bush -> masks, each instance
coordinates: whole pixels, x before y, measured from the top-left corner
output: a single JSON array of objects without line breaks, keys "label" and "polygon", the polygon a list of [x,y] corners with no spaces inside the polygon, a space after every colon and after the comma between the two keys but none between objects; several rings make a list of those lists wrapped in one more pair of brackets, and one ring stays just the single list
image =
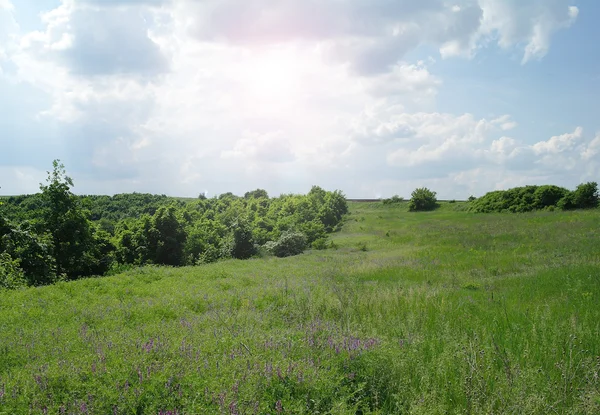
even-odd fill
[{"label": "bush", "polygon": [[316,240],[312,243],[312,248],[316,250],[326,250],[327,248],[327,239],[325,238],[321,238]]},{"label": "bush", "polygon": [[263,247],[266,251],[278,257],[287,257],[302,254],[307,245],[306,236],[299,232],[285,231],[276,242],[270,241],[266,243]]},{"label": "bush", "polygon": [[589,182],[584,184],[580,184],[577,188],[573,193],[573,201],[577,208],[583,209],[594,208],[598,207],[599,201],[598,186],[596,182]]},{"label": "bush", "polygon": [[552,206],[556,206],[559,201],[569,193],[567,189],[552,185],[544,185],[546,186],[541,186],[536,189],[533,194],[534,198],[534,207],[537,209],[543,209]]},{"label": "bush", "polygon": [[384,199],[383,202],[384,205],[393,204],[398,204],[403,202],[404,200],[405,199],[397,195],[395,195],[388,199]]},{"label": "bush", "polygon": [[503,191],[498,191],[490,192],[471,203],[470,211],[478,213],[501,212],[511,212],[515,213],[528,212],[536,210],[551,210],[557,208],[563,210],[592,208],[598,206],[598,191],[596,182],[587,183],[579,185],[575,191],[571,192],[567,189],[553,185],[517,187]]},{"label": "bush", "polygon": [[232,226],[233,230],[233,242],[230,251],[232,257],[238,259],[247,259],[256,254],[251,228],[245,220],[240,220]]},{"label": "bush", "polygon": [[16,289],[25,287],[27,284],[23,271],[19,266],[19,260],[14,259],[7,253],[0,253],[0,290],[5,289]]},{"label": "bush", "polygon": [[434,209],[438,206],[437,202],[436,193],[432,191],[427,188],[423,187],[424,188],[418,188],[413,191],[411,195],[411,199],[409,203],[409,211],[429,211]]}]

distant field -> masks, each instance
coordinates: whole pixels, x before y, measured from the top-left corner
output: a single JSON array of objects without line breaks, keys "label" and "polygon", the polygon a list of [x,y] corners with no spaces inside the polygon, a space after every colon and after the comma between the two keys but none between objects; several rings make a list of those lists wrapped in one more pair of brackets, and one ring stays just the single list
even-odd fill
[{"label": "distant field", "polygon": [[519,214],[469,214],[462,203],[445,203],[434,213],[409,213],[405,204],[364,203],[350,203],[351,213],[342,231],[332,236],[334,248],[285,259],[265,258],[185,268],[146,267],[113,277],[91,279],[0,294],[0,414],[498,414],[599,414],[600,406],[600,210]]}]

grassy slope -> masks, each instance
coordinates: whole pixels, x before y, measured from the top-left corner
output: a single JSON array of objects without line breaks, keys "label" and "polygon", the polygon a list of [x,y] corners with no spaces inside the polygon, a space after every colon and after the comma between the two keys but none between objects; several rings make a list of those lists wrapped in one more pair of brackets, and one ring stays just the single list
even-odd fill
[{"label": "grassy slope", "polygon": [[208,266],[176,269],[147,267],[123,275],[0,294],[0,413],[62,413],[165,413],[330,413],[334,414],[377,413],[600,413],[600,260],[600,211],[506,215],[474,215],[457,211],[461,204],[446,204],[437,212],[412,214],[403,205],[351,204],[352,213],[343,231],[332,238],[340,248],[291,258],[225,262]]}]

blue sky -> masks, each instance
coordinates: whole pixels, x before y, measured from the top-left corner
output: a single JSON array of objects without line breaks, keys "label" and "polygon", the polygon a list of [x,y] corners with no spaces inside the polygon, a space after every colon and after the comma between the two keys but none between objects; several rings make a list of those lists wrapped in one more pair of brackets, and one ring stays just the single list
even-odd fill
[{"label": "blue sky", "polygon": [[597,118],[597,98],[600,94],[600,51],[594,43],[599,37],[600,4],[591,0],[393,0],[245,0],[109,0],[0,0],[0,194],[35,193],[55,158],[62,159],[75,182],[74,192],[110,194],[135,191],[190,196],[265,188],[272,194],[309,191],[311,184],[342,190],[351,197],[408,196],[413,188],[427,185],[444,198],[463,198],[517,185],[550,183],[571,187],[600,177],[600,122]]}]

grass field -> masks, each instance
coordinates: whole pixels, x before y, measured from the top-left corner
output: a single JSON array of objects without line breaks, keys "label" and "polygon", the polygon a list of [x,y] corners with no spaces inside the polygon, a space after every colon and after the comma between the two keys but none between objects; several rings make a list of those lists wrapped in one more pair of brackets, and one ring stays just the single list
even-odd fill
[{"label": "grass field", "polygon": [[405,204],[390,206],[374,203],[351,203],[351,213],[342,231],[332,237],[336,248],[285,259],[266,258],[181,269],[146,267],[120,275],[0,294],[0,414],[415,414],[599,414],[600,404],[600,210],[589,211],[475,215],[461,211],[462,203],[446,204],[432,213],[407,213]]}]

